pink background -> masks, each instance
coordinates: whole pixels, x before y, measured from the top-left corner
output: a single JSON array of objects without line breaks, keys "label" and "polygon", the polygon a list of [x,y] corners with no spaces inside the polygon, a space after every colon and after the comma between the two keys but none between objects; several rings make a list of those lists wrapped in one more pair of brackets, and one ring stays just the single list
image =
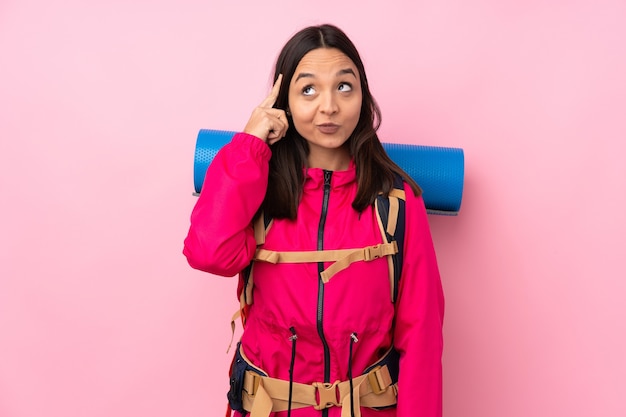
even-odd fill
[{"label": "pink background", "polygon": [[341,25],[362,52],[375,97],[383,110],[382,140],[464,148],[466,159],[465,193],[460,217],[430,217],[447,299],[445,330],[445,415],[450,417],[585,416],[621,417],[626,415],[626,275],[624,266],[626,223],[622,210],[626,207],[626,3],[622,1],[503,1],[499,0],[266,2],[167,0],[87,2],[83,1],[4,0],[0,1],[0,411],[1,417],[222,416],[230,357],[225,352],[230,338],[229,317],[236,308],[234,280],[209,276],[188,267],[181,251],[192,205],[192,165],[196,134],[200,128],[241,129],[252,109],[268,92],[271,67],[280,47],[298,28],[327,21]]}]

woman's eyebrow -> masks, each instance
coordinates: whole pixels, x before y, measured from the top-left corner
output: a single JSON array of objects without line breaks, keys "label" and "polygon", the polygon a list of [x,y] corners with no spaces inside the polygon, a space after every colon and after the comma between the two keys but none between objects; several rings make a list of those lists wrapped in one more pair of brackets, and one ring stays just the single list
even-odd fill
[{"label": "woman's eyebrow", "polygon": [[338,76],[346,74],[352,74],[356,79],[356,75],[352,68],[345,68],[347,69],[343,69],[339,71],[338,71],[336,75]]},{"label": "woman's eyebrow", "polygon": [[301,78],[314,78],[314,75],[311,73],[299,73],[294,82],[296,82]]},{"label": "woman's eyebrow", "polygon": [[[353,69],[351,68],[344,68],[346,69],[339,70],[336,74],[336,76],[342,76],[340,75],[350,74],[357,78],[355,73]],[[304,78],[315,78],[314,74],[310,73],[301,73],[299,74],[298,74],[294,82],[297,82],[299,79]]]}]

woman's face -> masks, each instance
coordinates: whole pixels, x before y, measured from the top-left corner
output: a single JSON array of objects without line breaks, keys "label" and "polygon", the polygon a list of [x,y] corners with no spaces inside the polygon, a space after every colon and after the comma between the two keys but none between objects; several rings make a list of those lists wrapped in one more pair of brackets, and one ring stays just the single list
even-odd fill
[{"label": "woman's face", "polygon": [[347,140],[354,130],[359,120],[361,110],[362,98],[361,84],[358,71],[352,60],[336,48],[318,48],[307,53],[300,61],[293,75],[289,88],[289,108],[294,126],[301,136],[307,140],[311,154],[320,151],[334,150],[341,147]]}]

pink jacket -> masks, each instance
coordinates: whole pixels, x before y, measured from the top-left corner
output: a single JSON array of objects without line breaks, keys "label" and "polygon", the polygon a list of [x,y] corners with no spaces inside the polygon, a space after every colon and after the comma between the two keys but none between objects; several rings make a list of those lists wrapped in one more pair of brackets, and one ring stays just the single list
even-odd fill
[{"label": "pink jacket", "polygon": [[[322,382],[326,371],[330,382],[348,379],[350,335],[356,333],[359,341],[353,345],[352,359],[353,377],[358,376],[394,343],[400,355],[397,408],[378,411],[362,408],[362,416],[439,417],[442,413],[442,329],[444,301],[439,273],[423,200],[406,185],[406,225],[403,267],[396,304],[391,302],[387,260],[383,258],[368,262],[357,262],[337,274],[327,284],[321,284],[317,264],[271,264],[256,262],[254,268],[254,303],[251,307],[241,342],[244,352],[252,362],[273,377],[288,380],[292,345],[290,327],[298,335],[293,380],[302,383]],[[204,191],[199,198],[191,216],[191,225],[184,247],[184,253],[193,268],[223,276],[235,276],[249,264],[257,248],[251,222],[263,200],[267,186],[270,149],[262,140],[240,132],[215,157],[207,172]],[[330,190],[323,233],[319,235],[324,193],[324,172],[320,169],[307,169],[303,194],[296,221],[277,219],[268,232],[264,248],[279,251],[316,250],[321,235],[324,249],[340,249],[362,247],[382,242],[373,206],[358,214],[351,206],[357,189],[354,164],[347,170],[330,173]],[[321,416],[321,412],[310,408],[291,410],[294,417]],[[330,407],[327,416],[338,417],[341,411],[339,407]]]}]

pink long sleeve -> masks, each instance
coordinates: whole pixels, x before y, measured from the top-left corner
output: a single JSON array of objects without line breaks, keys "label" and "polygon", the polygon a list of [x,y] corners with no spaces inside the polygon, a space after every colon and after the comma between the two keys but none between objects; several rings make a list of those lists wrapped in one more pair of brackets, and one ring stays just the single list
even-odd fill
[{"label": "pink long sleeve", "polygon": [[249,264],[255,252],[256,244],[251,223],[264,198],[268,180],[268,165],[271,154],[269,147],[259,138],[243,133],[237,133],[233,139],[218,152],[207,171],[202,192],[192,212],[190,229],[184,243],[183,252],[192,268],[223,276],[234,276]]},{"label": "pink long sleeve", "polygon": [[423,200],[414,196],[407,186],[407,202],[404,262],[396,309],[396,322],[394,343],[401,355],[398,394],[397,417],[442,417],[442,357],[443,343],[442,330],[444,311],[444,297],[438,268]]}]

